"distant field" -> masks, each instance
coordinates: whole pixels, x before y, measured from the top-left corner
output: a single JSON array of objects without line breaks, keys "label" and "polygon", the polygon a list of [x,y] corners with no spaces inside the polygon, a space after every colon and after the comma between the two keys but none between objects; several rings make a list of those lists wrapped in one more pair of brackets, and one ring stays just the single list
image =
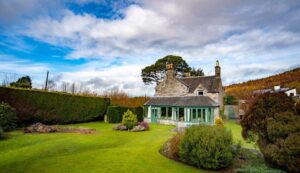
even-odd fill
[{"label": "distant field", "polygon": [[[78,126],[97,129],[98,133],[86,135],[78,134],[25,134],[21,131],[9,132],[9,139],[0,142],[0,173],[31,173],[36,172],[45,173],[68,172],[76,173],[83,172],[99,172],[103,173],[108,172],[134,172],[153,173],[170,172],[174,173],[178,172],[207,172],[184,164],[168,159],[161,155],[158,151],[160,147],[168,138],[172,136],[173,132],[169,131],[174,127],[171,126],[151,124],[151,130],[146,132],[128,132],[112,131],[112,124],[96,122],[90,123],[71,125],[67,126]],[[235,141],[242,140],[240,133],[241,128],[236,124],[229,121],[225,126],[232,129]],[[247,147],[252,147],[250,144],[242,143]]]}]

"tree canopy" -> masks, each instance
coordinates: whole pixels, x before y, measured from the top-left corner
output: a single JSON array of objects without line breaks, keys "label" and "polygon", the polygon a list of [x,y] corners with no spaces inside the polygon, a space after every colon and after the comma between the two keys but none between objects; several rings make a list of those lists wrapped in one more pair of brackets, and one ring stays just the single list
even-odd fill
[{"label": "tree canopy", "polygon": [[204,73],[202,69],[201,68],[197,68],[197,69],[193,67],[190,72],[190,75],[193,76],[204,76]]},{"label": "tree canopy", "polygon": [[179,56],[172,55],[168,55],[158,60],[153,64],[146,67],[142,69],[142,71],[141,75],[144,83],[146,84],[150,84],[157,83],[161,81],[165,78],[167,69],[166,68],[166,63],[168,62],[173,64],[174,68],[174,72],[176,77],[182,77],[186,74],[184,73],[189,73],[193,76],[203,76],[204,74],[202,69],[199,69],[191,68],[183,58]]},{"label": "tree canopy", "polygon": [[31,79],[29,76],[24,76],[20,78],[15,82],[10,83],[10,86],[13,87],[28,88],[32,88],[32,84]]}]

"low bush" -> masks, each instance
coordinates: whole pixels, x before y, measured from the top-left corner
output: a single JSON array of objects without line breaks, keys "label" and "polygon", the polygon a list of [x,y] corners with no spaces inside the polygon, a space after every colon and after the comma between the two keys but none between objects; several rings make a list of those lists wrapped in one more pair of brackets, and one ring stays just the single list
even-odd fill
[{"label": "low bush", "polygon": [[7,131],[9,131],[15,129],[17,126],[17,121],[16,110],[8,104],[3,102],[1,103],[0,104],[0,127],[2,127],[2,130]]},{"label": "low bush", "polygon": [[167,157],[175,160],[179,160],[179,146],[182,139],[184,133],[182,132],[178,132],[171,137],[173,138],[171,138],[166,142],[165,142],[160,151],[161,153]]},{"label": "low bush", "polygon": [[141,107],[132,108],[119,106],[109,106],[107,112],[107,121],[110,123],[121,123],[122,121],[122,117],[124,113],[128,110],[131,110],[137,117],[138,122],[144,121],[143,120],[143,108]]},{"label": "low bush", "polygon": [[0,100],[8,103],[16,109],[17,113],[18,120],[20,124],[30,124],[40,122],[47,124],[63,124],[89,121],[104,117],[104,116],[109,105],[111,101],[107,98],[81,96],[62,93],[54,92],[47,92],[39,90],[26,89],[14,88],[0,87]]},{"label": "low bush", "polygon": [[142,121],[144,122],[139,122],[138,125],[143,126],[145,129],[146,130],[150,129],[149,128],[149,123]]},{"label": "low bush", "polygon": [[132,129],[135,125],[136,126],[138,121],[137,120],[137,116],[133,114],[130,110],[127,110],[123,115],[122,120],[122,124],[125,125],[128,129]]},{"label": "low bush", "polygon": [[223,126],[224,124],[223,120],[222,119],[217,117],[215,120],[215,125],[219,126]]},{"label": "low bush", "polygon": [[231,132],[227,130],[222,126],[212,126],[201,125],[197,126],[193,126],[186,129],[181,142],[179,146],[179,156],[182,161],[191,165],[201,168],[207,169],[216,170],[227,167],[231,165],[235,157],[236,153],[235,149],[233,147],[233,138]]}]

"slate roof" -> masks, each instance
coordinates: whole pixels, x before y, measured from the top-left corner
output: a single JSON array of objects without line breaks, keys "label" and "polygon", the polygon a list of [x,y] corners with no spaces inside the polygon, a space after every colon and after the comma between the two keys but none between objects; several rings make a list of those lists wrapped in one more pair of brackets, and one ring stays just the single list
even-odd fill
[{"label": "slate roof", "polygon": [[179,80],[180,80],[189,87],[189,93],[193,93],[198,86],[200,84],[201,84],[211,93],[215,93],[219,92],[219,89],[216,82],[216,76],[199,76],[197,77],[189,77],[179,78]]},{"label": "slate roof", "polygon": [[260,90],[257,90],[253,91],[253,94],[259,94],[270,93],[274,90],[270,89],[264,89]]},{"label": "slate roof", "polygon": [[281,88],[277,90],[271,89],[267,89],[257,90],[253,91],[253,94],[257,94],[272,93],[276,93],[285,92],[293,89],[295,88]]},{"label": "slate roof", "polygon": [[217,103],[207,96],[185,96],[181,97],[153,97],[143,105],[150,106],[148,105],[163,106],[212,106],[214,107],[219,106]]}]

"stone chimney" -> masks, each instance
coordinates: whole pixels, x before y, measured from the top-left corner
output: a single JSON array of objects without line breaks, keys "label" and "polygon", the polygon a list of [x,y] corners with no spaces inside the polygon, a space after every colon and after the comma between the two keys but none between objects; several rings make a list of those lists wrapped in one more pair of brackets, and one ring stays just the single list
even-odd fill
[{"label": "stone chimney", "polygon": [[221,68],[219,64],[219,63],[218,59],[216,62],[215,71],[215,76],[219,78],[221,78]]},{"label": "stone chimney", "polygon": [[216,87],[217,86],[220,88],[222,88],[221,75],[221,68],[219,64],[219,63],[218,59],[216,62],[215,70],[215,74],[216,78],[215,76]]},{"label": "stone chimney", "polygon": [[166,63],[167,73],[167,79],[174,78],[174,70],[173,63],[169,62]]},{"label": "stone chimney", "polygon": [[186,72],[184,75],[184,77],[191,77],[191,73],[190,72]]}]

